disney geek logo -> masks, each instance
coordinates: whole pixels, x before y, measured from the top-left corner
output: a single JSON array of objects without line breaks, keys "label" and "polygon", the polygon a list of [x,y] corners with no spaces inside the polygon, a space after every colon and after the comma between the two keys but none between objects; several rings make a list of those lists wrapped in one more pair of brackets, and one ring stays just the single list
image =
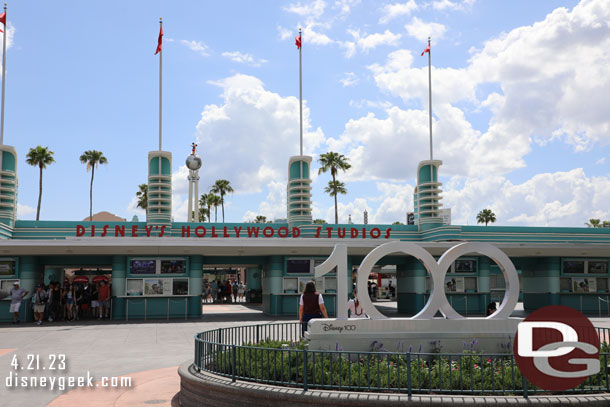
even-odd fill
[{"label": "disney geek logo", "polygon": [[337,326],[331,323],[323,323],[322,325],[322,329],[324,332],[333,331],[337,331],[341,334],[344,330],[347,331],[353,331],[357,330],[356,325],[351,324],[339,326]]},{"label": "disney geek logo", "polygon": [[515,360],[523,375],[533,384],[545,390],[562,391],[577,387],[585,381],[587,377],[596,374],[600,371],[599,351],[600,347],[599,336],[588,318],[573,308],[562,306],[546,306],[532,313],[523,322],[519,323],[514,345]]}]

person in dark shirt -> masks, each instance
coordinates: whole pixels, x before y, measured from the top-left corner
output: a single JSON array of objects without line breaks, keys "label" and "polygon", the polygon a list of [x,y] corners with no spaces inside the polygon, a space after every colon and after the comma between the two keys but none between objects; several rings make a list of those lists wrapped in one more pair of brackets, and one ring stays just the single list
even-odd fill
[{"label": "person in dark shirt", "polygon": [[324,301],[322,295],[316,291],[315,282],[311,281],[306,284],[303,294],[300,296],[299,307],[299,320],[302,325],[302,336],[304,336],[307,329],[308,322],[312,319],[317,318],[328,318],[328,314],[324,305]]}]

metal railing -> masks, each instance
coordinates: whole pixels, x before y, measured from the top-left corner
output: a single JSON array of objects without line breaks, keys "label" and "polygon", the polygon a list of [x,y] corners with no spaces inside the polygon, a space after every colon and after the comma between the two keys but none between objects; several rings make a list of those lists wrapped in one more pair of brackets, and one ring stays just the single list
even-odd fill
[{"label": "metal railing", "polygon": [[[204,371],[239,380],[307,389],[323,389],[352,391],[399,392],[397,393],[464,394],[518,395],[525,397],[541,392],[550,393],[538,389],[524,378],[517,367],[512,353],[476,353],[476,340],[464,345],[464,353],[426,353],[411,349],[390,352],[382,349],[374,341],[371,351],[365,352],[342,351],[338,343],[335,351],[310,350],[301,341],[301,323],[279,323],[215,329],[195,334],[194,368],[199,372]],[[609,392],[608,367],[610,353],[600,353],[601,370],[598,374],[591,376],[578,388],[563,392],[568,394]],[[596,328],[601,341],[608,343],[610,336],[610,328]],[[507,343],[506,347],[509,352],[513,344]]]}]

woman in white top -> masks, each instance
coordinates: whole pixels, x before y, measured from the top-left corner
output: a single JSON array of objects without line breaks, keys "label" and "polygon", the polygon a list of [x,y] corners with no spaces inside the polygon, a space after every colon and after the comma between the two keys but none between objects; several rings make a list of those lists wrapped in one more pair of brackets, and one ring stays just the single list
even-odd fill
[{"label": "woman in white top", "polygon": [[364,312],[360,303],[357,297],[357,291],[355,287],[353,290],[353,294],[354,298],[349,300],[347,305],[349,313],[349,318],[368,318],[368,317]]}]

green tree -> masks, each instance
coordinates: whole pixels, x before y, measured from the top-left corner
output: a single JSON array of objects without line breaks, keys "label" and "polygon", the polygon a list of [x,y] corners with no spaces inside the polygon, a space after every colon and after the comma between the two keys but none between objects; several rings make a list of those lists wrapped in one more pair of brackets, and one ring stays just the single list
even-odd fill
[{"label": "green tree", "polygon": [[587,227],[598,228],[602,226],[601,221],[600,219],[589,219],[589,223],[585,223],[585,224]]},{"label": "green tree", "polygon": [[80,162],[86,165],[87,172],[91,169],[90,194],[90,214],[89,221],[92,221],[92,192],[94,176],[95,169],[99,165],[104,165],[108,163],[107,158],[103,154],[103,152],[95,150],[86,150],[80,157]]},{"label": "green tree", "polygon": [[491,209],[482,209],[477,215],[477,223],[485,223],[485,226],[487,226],[489,222],[494,223],[496,220],[496,216],[492,211]]},{"label": "green tree", "polygon": [[208,220],[209,218],[209,214],[210,216],[209,209],[203,206],[200,206],[199,209],[199,214],[198,221],[201,222],[205,222],[207,216]]},{"label": "green tree", "polygon": [[312,222],[315,224],[327,224],[327,222],[323,219],[316,219]]},{"label": "green tree", "polygon": [[259,215],[254,219],[254,223],[267,223],[267,219],[266,216],[260,215]]},{"label": "green tree", "polygon": [[[320,174],[330,171],[333,180],[329,183],[329,187],[333,190],[331,194],[325,187],[325,192],[330,193],[330,195],[334,197],[335,217],[335,224],[338,224],[338,218],[337,195],[339,193],[343,194],[347,193],[344,183],[337,183],[336,177],[339,170],[346,171],[351,168],[351,164],[349,164],[348,159],[344,155],[337,153],[331,151],[320,156],[319,161],[321,167],[318,172]],[[338,191],[337,188],[340,184],[343,188],[343,192]]]},{"label": "green tree", "polygon": [[211,203],[209,200],[209,195],[212,195],[210,194],[202,194],[199,199],[199,207],[202,208],[207,208],[208,217],[208,221],[211,222]]},{"label": "green tree", "polygon": [[56,161],[53,159],[54,151],[50,151],[48,147],[37,146],[36,148],[31,148],[26,156],[26,163],[33,166],[38,166],[40,170],[39,183],[39,193],[37,209],[36,221],[38,221],[40,216],[41,203],[42,189],[43,181],[42,183],[43,174],[43,170],[46,166],[51,164]]},{"label": "green tree", "polygon": [[397,221],[396,221],[391,224],[393,225],[403,225],[401,222]]},{"label": "green tree", "polygon": [[224,214],[224,196],[228,193],[232,193],[235,191],[230,184],[230,181],[222,179],[218,179],[215,183],[211,188],[211,192],[220,196],[220,204],[222,207],[222,216],[223,224],[225,219]]},{"label": "green tree", "polygon": [[207,193],[208,199],[208,204],[212,207],[214,208],[215,216],[215,223],[217,223],[217,210],[218,206],[220,206],[222,201],[220,196],[213,193],[209,193],[208,195]]},{"label": "green tree", "polygon": [[146,211],[147,209],[148,194],[147,196],[148,189],[148,185],[146,184],[141,184],[140,183],[138,192],[136,194],[137,199],[138,197],[137,207],[141,208]]}]

